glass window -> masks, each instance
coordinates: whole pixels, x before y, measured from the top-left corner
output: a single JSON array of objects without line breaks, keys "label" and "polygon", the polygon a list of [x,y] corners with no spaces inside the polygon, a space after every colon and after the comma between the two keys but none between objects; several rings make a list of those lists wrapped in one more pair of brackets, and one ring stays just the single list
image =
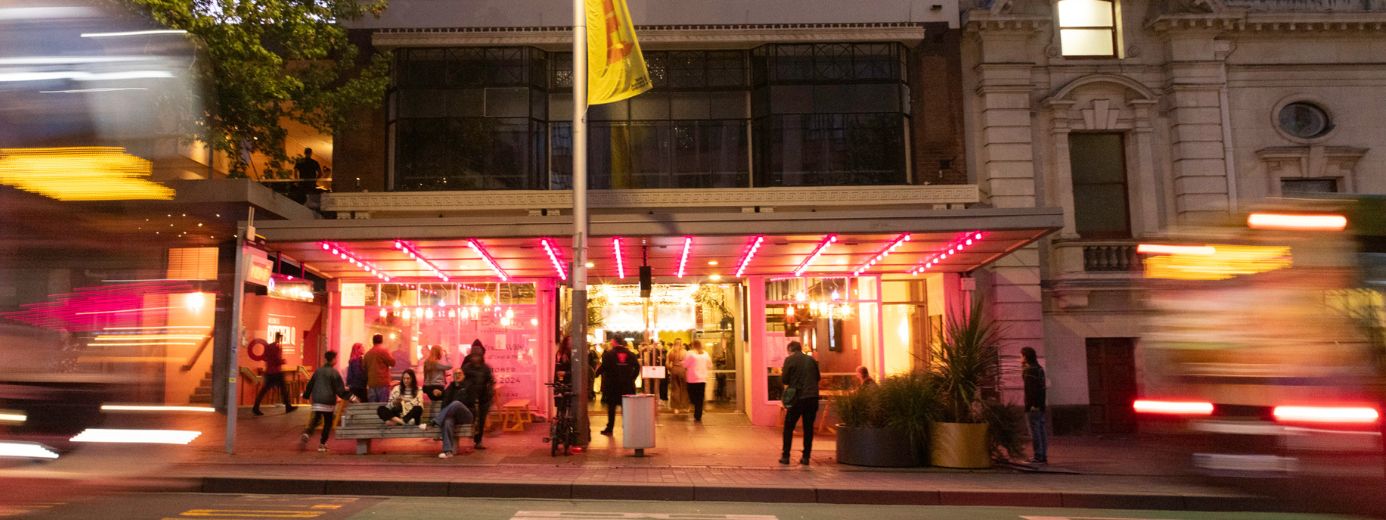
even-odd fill
[{"label": "glass window", "polygon": [[544,121],[547,117],[548,61],[544,52],[526,47],[483,48],[403,49],[395,51],[397,74],[393,95],[392,120],[387,123],[393,126],[394,190],[460,190],[539,189],[546,184],[546,138]]},{"label": "glass window", "polygon": [[896,113],[881,114],[798,114],[772,115],[757,121],[754,133],[757,137],[757,153],[756,186],[807,186],[903,184],[907,182],[904,161],[907,154],[903,137],[904,115]]},{"label": "glass window", "polygon": [[1336,193],[1339,191],[1337,178],[1281,178],[1280,183],[1282,195],[1288,196],[1308,194],[1325,193]]},{"label": "glass window", "polygon": [[1091,239],[1130,238],[1128,201],[1123,140],[1121,134],[1111,133],[1073,133],[1069,137],[1076,231],[1081,237]]},{"label": "glass window", "polygon": [[1115,7],[1115,2],[1107,0],[1059,0],[1058,5],[1059,27],[1062,55],[1072,57],[1114,57],[1117,53],[1116,43],[1117,41]]},{"label": "glass window", "polygon": [[1278,114],[1278,124],[1281,129],[1292,136],[1304,139],[1310,139],[1322,136],[1332,129],[1331,121],[1326,111],[1319,106],[1306,102],[1296,102],[1285,105]]}]

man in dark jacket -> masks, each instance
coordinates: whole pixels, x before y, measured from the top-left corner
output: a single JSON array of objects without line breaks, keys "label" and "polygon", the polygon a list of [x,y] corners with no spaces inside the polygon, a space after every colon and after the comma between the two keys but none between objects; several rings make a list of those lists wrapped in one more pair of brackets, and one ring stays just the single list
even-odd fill
[{"label": "man in dark jacket", "polygon": [[1046,397],[1046,379],[1044,370],[1038,361],[1036,351],[1030,347],[1025,347],[1021,349],[1022,357],[1022,374],[1024,393],[1024,403],[1031,433],[1034,453],[1033,458],[1029,462],[1037,464],[1047,464]]},{"label": "man in dark jacket", "polygon": [[461,367],[463,374],[464,396],[463,401],[475,413],[477,424],[473,437],[475,449],[480,450],[486,449],[483,444],[483,435],[485,431],[487,418],[494,398],[496,384],[493,370],[485,360],[486,349],[479,339],[474,341]]},{"label": "man in dark jacket", "polygon": [[817,361],[803,353],[802,343],[792,340],[787,346],[788,355],[784,360],[781,375],[781,382],[785,387],[783,392],[792,393],[792,399],[785,399],[781,404],[787,408],[783,433],[782,455],[779,464],[789,464],[794,430],[797,423],[802,419],[803,427],[803,455],[799,462],[806,466],[810,461],[816,416],[818,411],[820,371]]},{"label": "man in dark jacket", "polygon": [[383,335],[375,334],[372,339],[372,347],[364,356],[367,374],[367,388],[371,402],[384,402],[389,400],[392,380],[391,369],[395,364],[393,356],[383,346]]},{"label": "man in dark jacket", "polygon": [[613,435],[617,407],[621,405],[623,396],[636,393],[635,382],[640,372],[640,362],[638,356],[623,344],[617,343],[614,347],[602,354],[602,362],[595,375],[602,378],[602,401],[607,405],[608,413],[608,421],[606,427],[600,433],[608,436]]},{"label": "man in dark jacket", "polygon": [[467,397],[467,387],[464,383],[464,377],[463,370],[459,368],[454,371],[452,382],[442,392],[442,396],[438,401],[440,405],[439,412],[427,423],[420,426],[421,430],[431,426],[439,428],[443,444],[443,449],[438,458],[449,458],[455,454],[456,448],[455,428],[459,424],[472,424],[475,419],[474,413],[463,403]]},{"label": "man in dark jacket", "polygon": [[327,452],[326,442],[329,437],[334,420],[336,406],[338,398],[347,399],[358,403],[358,399],[349,392],[335,366],[336,352],[329,351],[324,354],[324,364],[315,371],[306,385],[303,397],[310,400],[313,416],[308,426],[301,435],[300,443],[305,445],[320,421],[323,425],[318,452]]},{"label": "man in dark jacket", "polygon": [[285,362],[280,344],[282,340],[282,333],[276,332],[274,338],[274,342],[266,345],[263,350],[262,354],[258,356],[251,354],[252,359],[261,360],[265,363],[263,379],[261,387],[257,393],[252,410],[253,414],[257,416],[263,415],[260,409],[261,402],[266,394],[273,388],[278,388],[287,413],[295,411],[296,407],[292,405],[282,369]]}]

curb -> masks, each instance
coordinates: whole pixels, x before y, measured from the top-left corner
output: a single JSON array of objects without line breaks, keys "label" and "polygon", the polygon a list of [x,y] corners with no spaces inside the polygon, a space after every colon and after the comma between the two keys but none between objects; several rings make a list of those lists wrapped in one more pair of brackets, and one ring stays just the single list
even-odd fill
[{"label": "curb", "polygon": [[960,506],[1081,508],[1201,511],[1248,511],[1257,512],[1288,511],[1292,509],[1271,499],[1249,496],[1084,493],[1009,491],[909,490],[871,488],[689,485],[633,483],[543,482],[407,482],[335,479],[326,480],[226,477],[201,477],[196,488],[205,493],[220,493],[391,496],[422,496],[519,499],[702,501],[737,502]]}]

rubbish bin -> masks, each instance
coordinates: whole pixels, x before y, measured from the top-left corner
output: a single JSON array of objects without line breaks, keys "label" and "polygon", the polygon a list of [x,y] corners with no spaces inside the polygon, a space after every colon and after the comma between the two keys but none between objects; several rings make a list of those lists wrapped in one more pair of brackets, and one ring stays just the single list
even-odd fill
[{"label": "rubbish bin", "polygon": [[644,456],[644,449],[655,447],[657,396],[645,394],[623,395],[622,410],[622,423],[623,429],[622,448],[635,449],[637,456]]}]

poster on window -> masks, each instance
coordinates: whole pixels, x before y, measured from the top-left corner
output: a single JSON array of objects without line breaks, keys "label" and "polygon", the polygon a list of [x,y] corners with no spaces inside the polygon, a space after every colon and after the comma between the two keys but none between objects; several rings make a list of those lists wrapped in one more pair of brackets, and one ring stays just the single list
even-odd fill
[{"label": "poster on window", "polygon": [[537,381],[537,364],[531,349],[511,349],[503,350],[496,349],[487,351],[486,358],[493,370],[497,386],[495,402],[498,406],[514,399],[530,400],[532,405],[537,402],[535,392]]}]

